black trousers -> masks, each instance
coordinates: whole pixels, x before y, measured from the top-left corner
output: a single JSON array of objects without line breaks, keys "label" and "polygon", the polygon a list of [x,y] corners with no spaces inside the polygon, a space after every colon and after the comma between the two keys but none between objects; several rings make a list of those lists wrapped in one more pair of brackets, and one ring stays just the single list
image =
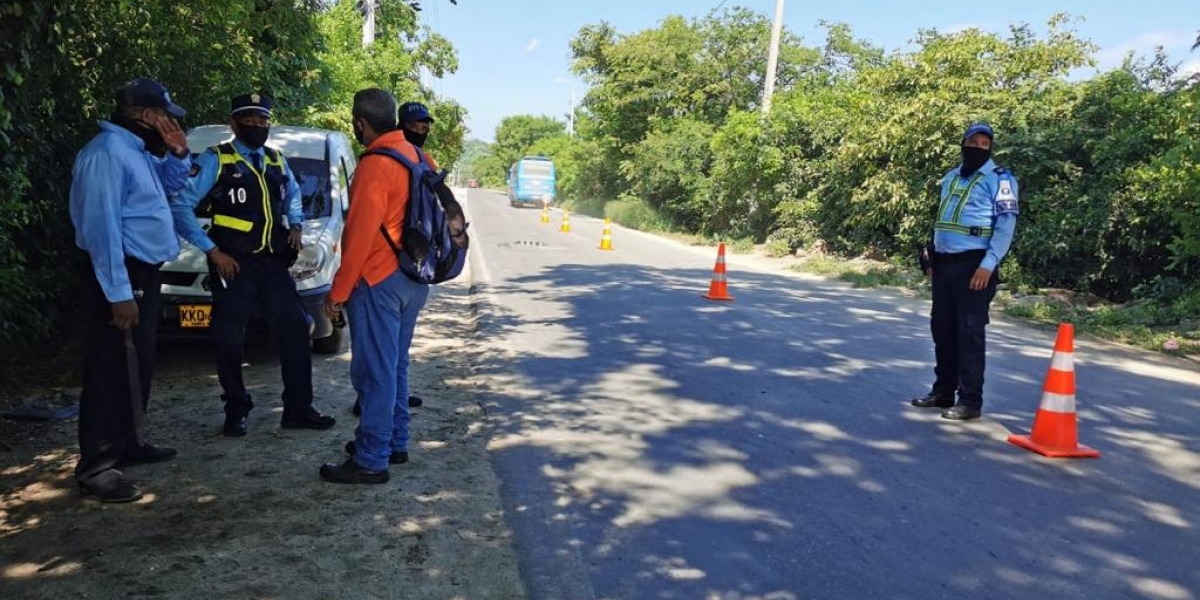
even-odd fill
[{"label": "black trousers", "polygon": [[[118,474],[112,471],[127,449],[137,446],[123,332],[108,323],[112,318],[111,306],[89,264],[83,290],[85,329],[85,361],[83,371],[83,386],[80,400],[79,437],[81,456],[75,472],[78,481],[88,486],[103,487]],[[160,282],[159,265],[152,265],[129,258],[125,262],[139,311],[139,323],[132,331],[137,356],[143,409],[147,406],[154,367],[156,339],[160,300]]]},{"label": "black trousers", "polygon": [[995,295],[998,282],[998,269],[994,270],[985,289],[976,291],[970,289],[969,283],[984,256],[984,250],[951,254],[935,254],[934,259],[933,292],[931,328],[936,358],[934,393],[946,397],[953,397],[956,391],[959,404],[978,409],[982,407],[986,349],[985,327],[989,322],[989,306]]},{"label": "black trousers", "polygon": [[213,314],[210,334],[216,347],[218,376],[222,389],[226,415],[243,416],[251,410],[253,403],[245,388],[242,371],[246,325],[256,304],[267,322],[278,347],[283,383],[284,418],[306,416],[312,409],[312,365],[308,319],[288,268],[288,258],[270,254],[233,255],[240,265],[240,273],[223,284],[214,268],[210,278],[213,297]]}]

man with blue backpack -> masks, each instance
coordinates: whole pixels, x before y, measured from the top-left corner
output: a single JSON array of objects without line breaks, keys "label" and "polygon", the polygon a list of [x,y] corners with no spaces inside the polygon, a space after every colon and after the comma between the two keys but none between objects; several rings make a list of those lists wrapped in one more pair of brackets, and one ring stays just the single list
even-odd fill
[{"label": "man with blue backpack", "polygon": [[343,258],[326,302],[326,311],[335,321],[346,307],[353,345],[351,371],[358,389],[362,415],[353,440],[345,446],[351,456],[340,464],[326,464],[320,468],[321,478],[329,482],[377,484],[389,481],[388,465],[408,462],[409,412],[407,397],[409,352],[419,314],[429,295],[429,285],[456,277],[464,267],[468,243],[463,212],[444,183],[445,175],[436,173],[397,127],[396,101],[388,92],[375,88],[359,91],[354,98],[352,116],[356,139],[366,147],[352,183],[350,207],[342,237]]},{"label": "man with blue backpack", "polygon": [[[410,101],[401,105],[398,111],[398,123],[404,134],[406,140],[417,147],[423,161],[428,163],[435,172],[439,169],[435,159],[423,150],[434,120],[427,107],[420,102]],[[424,400],[409,390],[407,401],[410,408],[420,407],[424,404]],[[361,416],[361,403],[357,397],[351,411],[356,416]],[[358,385],[354,387],[358,392]]]}]

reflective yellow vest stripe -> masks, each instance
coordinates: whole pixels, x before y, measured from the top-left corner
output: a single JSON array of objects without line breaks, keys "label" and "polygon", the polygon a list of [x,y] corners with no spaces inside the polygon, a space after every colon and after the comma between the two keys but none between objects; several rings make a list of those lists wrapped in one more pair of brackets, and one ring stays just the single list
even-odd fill
[{"label": "reflective yellow vest stripe", "polygon": [[215,214],[212,221],[213,226],[223,227],[243,232],[250,232],[253,228],[253,222],[221,214]]}]

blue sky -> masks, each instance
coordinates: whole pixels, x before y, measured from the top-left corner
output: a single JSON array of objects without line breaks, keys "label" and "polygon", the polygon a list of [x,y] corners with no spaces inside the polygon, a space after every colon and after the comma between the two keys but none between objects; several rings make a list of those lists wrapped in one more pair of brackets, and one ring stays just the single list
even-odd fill
[{"label": "blue sky", "polygon": [[[517,114],[545,114],[563,118],[570,106],[571,86],[554,80],[570,78],[569,40],[586,24],[607,20],[623,34],[654,27],[667,15],[702,16],[719,5],[746,7],[773,16],[775,0],[544,0],[458,0],[457,7],[444,0],[424,0],[423,22],[450,39],[458,51],[460,64],[458,72],[443,79],[425,81],[438,93],[455,99],[468,109],[469,137],[492,141],[496,125],[505,116]],[[1083,20],[1073,25],[1077,32],[1100,47],[1097,57],[1102,69],[1118,65],[1128,51],[1148,56],[1156,45],[1162,45],[1176,62],[1183,63],[1186,69],[1200,71],[1200,50],[1189,52],[1200,26],[1200,16],[1194,1],[1178,0],[1010,0],[1003,2],[844,0],[840,2],[786,0],[785,27],[813,46],[824,42],[820,20],[849,23],[856,36],[890,50],[904,50],[919,28],[936,28],[943,31],[972,27],[1004,32],[1010,24],[1027,22],[1041,29],[1054,12],[1066,12]],[[585,85],[575,82],[576,102],[582,97]]]}]

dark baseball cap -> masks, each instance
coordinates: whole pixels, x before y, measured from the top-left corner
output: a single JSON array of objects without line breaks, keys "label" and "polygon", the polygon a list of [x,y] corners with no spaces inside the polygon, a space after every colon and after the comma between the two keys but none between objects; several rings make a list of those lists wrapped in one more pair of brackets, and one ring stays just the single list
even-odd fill
[{"label": "dark baseball cap", "polygon": [[271,117],[271,110],[274,102],[270,96],[265,94],[254,93],[234,97],[231,101],[231,116],[236,116],[248,112],[256,112],[266,117]]},{"label": "dark baseball cap", "polygon": [[962,141],[964,142],[974,135],[981,133],[994,140],[994,132],[991,126],[985,122],[980,122],[971,125],[967,128],[963,136]]},{"label": "dark baseball cap", "polygon": [[417,102],[407,102],[400,107],[398,116],[401,123],[405,122],[426,121],[433,123],[435,121],[424,104]]},{"label": "dark baseball cap", "polygon": [[163,109],[171,116],[177,118],[184,118],[187,113],[183,108],[173,103],[167,89],[159,83],[153,80],[145,78],[135,78],[117,92],[116,99],[118,106],[127,107],[146,107]]}]

